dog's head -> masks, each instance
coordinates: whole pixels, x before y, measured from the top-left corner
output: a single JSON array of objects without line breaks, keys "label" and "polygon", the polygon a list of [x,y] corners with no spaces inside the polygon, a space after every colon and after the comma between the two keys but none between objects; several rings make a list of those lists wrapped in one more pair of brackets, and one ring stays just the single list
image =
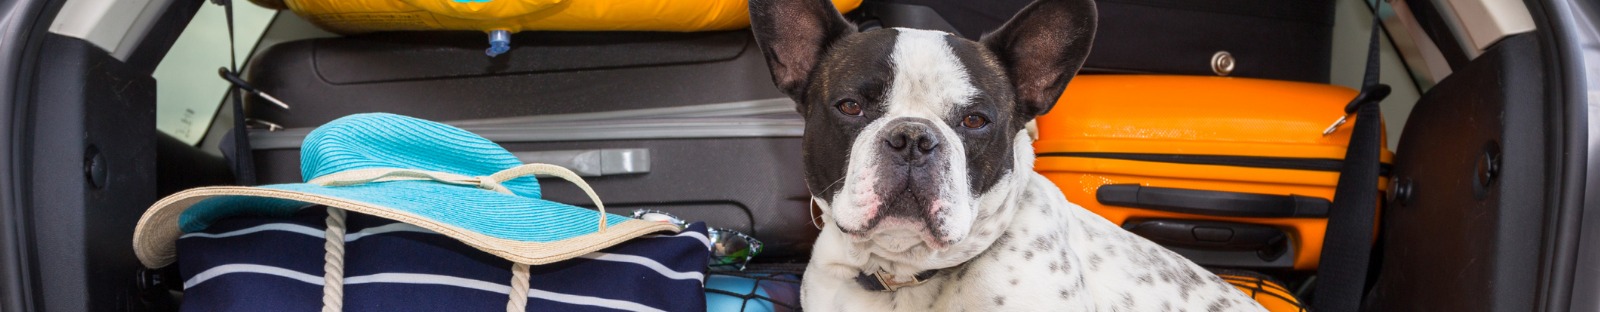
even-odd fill
[{"label": "dog's head", "polygon": [[[831,223],[863,246],[882,254],[913,253],[923,259],[959,245],[989,246],[995,235],[973,235],[990,223],[1002,222],[1002,202],[987,197],[1011,183],[1016,170],[1030,170],[1033,157],[1024,125],[1050,109],[1088,55],[1097,21],[1092,0],[1042,0],[1028,6],[1005,25],[976,42],[944,32],[890,28],[859,32],[826,0],[751,0],[752,27],[778,88],[795,100],[805,120],[804,157],[808,185]],[[949,256],[949,261],[965,261],[969,252]]]}]

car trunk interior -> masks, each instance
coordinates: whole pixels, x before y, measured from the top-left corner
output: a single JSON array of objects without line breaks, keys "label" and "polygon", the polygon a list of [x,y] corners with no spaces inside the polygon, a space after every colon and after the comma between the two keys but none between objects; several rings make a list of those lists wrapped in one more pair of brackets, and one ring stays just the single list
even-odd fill
[{"label": "car trunk interior", "polygon": [[[1509,35],[1479,49],[1464,49],[1440,1],[1394,1],[1405,8],[1384,7],[1386,33],[1380,50],[1381,80],[1395,89],[1382,105],[1389,147],[1395,151],[1390,191],[1381,208],[1365,306],[1372,310],[1521,311],[1550,308],[1565,261],[1550,255],[1563,247],[1557,238],[1574,229],[1565,215],[1581,203],[1582,157],[1583,124],[1555,85],[1562,72],[1545,25],[1533,31]],[[191,187],[237,183],[222,150],[235,118],[227,100],[217,97],[217,113],[189,118],[203,134],[179,134],[157,126],[158,84],[155,73],[186,28],[227,26],[190,24],[209,2],[176,0],[143,9],[144,34],[111,49],[83,38],[41,31],[28,38],[19,106],[12,117],[11,147],[19,158],[8,159],[15,183],[5,199],[20,207],[0,215],[13,220],[4,227],[21,245],[3,245],[20,260],[6,290],[26,297],[25,311],[176,311],[183,283],[174,269],[143,269],[129,245],[136,221],[158,198]],[[322,31],[291,12],[277,13],[239,61],[249,82],[294,106],[284,111],[255,96],[246,100],[250,117],[287,129],[261,135],[253,154],[259,183],[299,182],[299,150],[296,136],[274,144],[274,135],[302,131],[349,113],[384,111],[450,120],[478,120],[531,115],[591,113],[627,108],[657,108],[696,104],[750,105],[770,116],[790,113],[761,101],[788,100],[775,89],[748,30],[700,33],[585,32],[526,32],[515,35],[513,52],[493,59],[483,57],[481,32],[381,33],[344,37]],[[527,138],[506,145],[539,150],[577,150],[640,146],[667,158],[700,159],[704,167],[658,167],[654,173],[692,182],[745,171],[793,176],[769,178],[788,194],[733,202],[620,194],[606,203],[624,207],[680,206],[693,219],[711,220],[750,232],[769,222],[805,222],[809,211],[794,209],[784,215],[750,215],[749,201],[778,207],[809,207],[799,180],[798,155],[771,155],[774,165],[738,165],[747,158],[714,151],[752,146],[799,145],[798,136],[749,137],[727,142],[682,144],[648,143],[646,134],[622,133],[603,144]],[[1372,9],[1367,1],[1336,0],[1323,83],[1360,88]],[[429,81],[461,78],[502,86],[491,94],[441,88]],[[627,177],[594,179],[596,187],[651,187],[694,192],[691,185],[649,185]],[[1316,281],[1306,272],[1271,272],[1288,278],[1290,289],[1308,293]],[[577,188],[557,186],[548,191],[555,201],[588,202]],[[773,253],[771,262],[804,262],[804,251]],[[1423,42],[1438,56],[1416,58],[1401,51]],[[437,101],[438,106],[391,106],[386,103],[421,98]],[[932,22],[884,16],[882,23],[915,26]],[[65,13],[75,8],[54,0],[44,11]],[[1089,68],[1084,75],[1126,74]],[[1538,17],[1545,7],[1530,0],[1530,10]],[[808,245],[780,246],[779,250],[809,250]],[[425,47],[391,54],[389,47]],[[1330,123],[1342,112],[1329,112]]]}]

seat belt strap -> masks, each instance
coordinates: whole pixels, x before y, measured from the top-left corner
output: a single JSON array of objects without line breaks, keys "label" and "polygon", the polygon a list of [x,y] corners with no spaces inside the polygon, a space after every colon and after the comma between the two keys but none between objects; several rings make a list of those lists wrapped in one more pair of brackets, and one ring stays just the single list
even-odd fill
[{"label": "seat belt strap", "polygon": [[1373,7],[1373,21],[1368,50],[1366,68],[1360,93],[1345,108],[1346,117],[1354,115],[1354,124],[1329,214],[1329,221],[1317,276],[1318,280],[1313,305],[1317,312],[1351,312],[1359,310],[1364,292],[1370,259],[1377,205],[1381,146],[1381,115],[1378,103],[1389,94],[1389,87],[1379,83],[1379,33],[1382,27],[1377,12],[1380,1]]},{"label": "seat belt strap", "polygon": [[[249,139],[246,114],[242,102],[242,88],[231,81],[227,93],[228,101],[232,111],[233,119],[232,129],[227,133],[220,147],[235,177],[235,184],[242,185],[255,185],[257,180],[255,170],[251,145]],[[225,80],[229,75],[238,76],[238,68],[236,50],[233,0],[212,0],[212,2],[223,6],[227,24],[227,30],[229,39],[227,47],[230,55],[230,62],[229,67],[219,69]]]}]

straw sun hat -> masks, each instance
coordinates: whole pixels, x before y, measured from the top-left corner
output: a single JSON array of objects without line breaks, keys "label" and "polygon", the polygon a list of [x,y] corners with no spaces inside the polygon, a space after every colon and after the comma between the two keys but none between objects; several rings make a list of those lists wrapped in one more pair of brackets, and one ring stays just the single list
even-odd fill
[{"label": "straw sun hat", "polygon": [[[521,163],[513,154],[483,137],[444,124],[391,114],[358,114],[335,120],[311,132],[303,143],[301,165],[304,183],[248,187],[226,186],[196,188],[177,193],[157,201],[138,222],[133,242],[137,256],[146,267],[162,267],[175,261],[175,242],[181,234],[201,230],[223,217],[241,215],[264,216],[288,216],[303,208],[320,204],[329,207],[331,233],[336,215],[342,229],[344,210],[405,222],[457,239],[475,248],[523,265],[556,262],[596,251],[645,234],[678,231],[676,225],[634,219],[604,212],[604,206],[582,180],[566,169],[550,165]],[[593,200],[599,211],[541,199],[535,174],[559,177],[579,184]]]}]

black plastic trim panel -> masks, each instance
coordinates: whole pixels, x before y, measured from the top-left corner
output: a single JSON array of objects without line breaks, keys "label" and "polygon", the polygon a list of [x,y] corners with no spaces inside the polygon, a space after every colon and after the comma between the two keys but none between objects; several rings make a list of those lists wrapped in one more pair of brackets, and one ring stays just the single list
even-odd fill
[{"label": "black plastic trim panel", "polygon": [[1394,179],[1405,192],[1394,192],[1383,209],[1373,268],[1377,271],[1366,307],[1375,311],[1526,311],[1535,305],[1539,280],[1539,244],[1546,223],[1547,193],[1561,190],[1547,178],[1560,175],[1550,157],[1562,154],[1548,149],[1559,132],[1548,127],[1551,110],[1542,96],[1549,82],[1544,69],[1539,67],[1541,47],[1529,33],[1508,37],[1422,95],[1406,123],[1395,160]]},{"label": "black plastic trim panel", "polygon": [[31,98],[29,142],[23,145],[32,156],[26,164],[28,195],[37,273],[44,311],[99,311],[125,309],[135,297],[135,272],[140,266],[130,246],[134,224],[156,198],[155,79],[84,40],[51,34],[44,43]]}]

